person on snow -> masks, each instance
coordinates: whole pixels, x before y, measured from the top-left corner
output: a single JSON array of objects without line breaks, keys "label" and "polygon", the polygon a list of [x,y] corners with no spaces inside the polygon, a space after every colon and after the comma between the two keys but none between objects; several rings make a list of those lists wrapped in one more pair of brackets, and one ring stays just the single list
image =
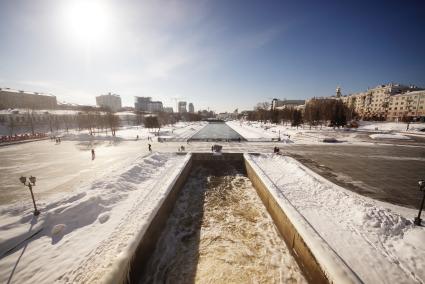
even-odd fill
[{"label": "person on snow", "polygon": [[95,158],[95,151],[93,148],[91,151],[92,156],[92,160],[96,159]]},{"label": "person on snow", "polygon": [[148,144],[148,149],[151,153],[152,152],[151,145],[152,144]]}]

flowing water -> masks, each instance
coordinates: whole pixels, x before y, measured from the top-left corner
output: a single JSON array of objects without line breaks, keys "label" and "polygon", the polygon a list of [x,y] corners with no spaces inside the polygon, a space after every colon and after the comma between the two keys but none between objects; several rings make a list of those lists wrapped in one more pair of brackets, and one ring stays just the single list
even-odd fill
[{"label": "flowing water", "polygon": [[257,194],[250,181],[246,176],[241,166],[229,163],[207,167],[195,167],[183,188],[168,221],[165,229],[161,235],[154,252],[147,266],[144,277],[139,283],[302,283],[306,282],[297,264],[294,260]]}]

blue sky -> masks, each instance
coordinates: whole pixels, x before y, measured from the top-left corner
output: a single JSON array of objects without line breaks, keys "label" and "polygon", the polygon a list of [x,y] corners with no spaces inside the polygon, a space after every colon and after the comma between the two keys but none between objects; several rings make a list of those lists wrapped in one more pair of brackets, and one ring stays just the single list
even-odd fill
[{"label": "blue sky", "polygon": [[344,94],[361,91],[382,83],[395,82],[425,86],[425,1],[262,1],[236,0],[194,1],[64,0],[0,0],[0,86],[56,94],[57,100],[85,104],[95,104],[95,95],[111,92],[121,95],[124,105],[133,106],[135,96],[151,96],[170,106],[175,106],[174,100],[185,100],[194,103],[196,109],[208,107],[217,111],[231,111],[235,109],[251,109],[257,102],[269,100],[274,97],[292,99],[332,95],[339,84]]}]

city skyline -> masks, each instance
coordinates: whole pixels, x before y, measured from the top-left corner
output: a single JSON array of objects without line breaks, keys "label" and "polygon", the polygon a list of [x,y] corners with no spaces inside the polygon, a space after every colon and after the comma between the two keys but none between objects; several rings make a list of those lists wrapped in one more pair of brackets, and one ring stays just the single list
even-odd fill
[{"label": "city skyline", "polygon": [[425,20],[420,14],[423,3],[416,1],[405,3],[390,1],[343,3],[332,1],[317,3],[305,1],[279,1],[275,2],[235,1],[231,3],[224,1],[164,1],[160,2],[110,1],[46,1],[18,2],[0,1],[0,34],[3,43],[0,47],[0,86],[53,94],[61,101],[84,104],[95,104],[95,97],[110,92],[121,95],[123,106],[134,106],[134,96],[147,96],[163,101],[165,106],[175,107],[175,100],[192,102],[200,109],[213,109],[218,112],[251,109],[257,102],[268,101],[275,97],[281,99],[304,99],[312,97],[333,95],[336,87],[341,86],[344,95],[362,91],[370,87],[391,82],[425,87],[425,52],[423,48],[425,41]]}]

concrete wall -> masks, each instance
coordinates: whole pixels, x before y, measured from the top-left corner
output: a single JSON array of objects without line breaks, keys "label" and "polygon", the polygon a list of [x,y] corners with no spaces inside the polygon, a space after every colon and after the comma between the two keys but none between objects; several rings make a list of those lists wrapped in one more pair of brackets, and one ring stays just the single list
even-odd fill
[{"label": "concrete wall", "polygon": [[[260,169],[254,165],[253,161],[249,159],[245,156],[245,165],[247,174],[268,211],[278,229],[299,265],[309,283],[362,283],[358,277],[345,263],[329,246],[294,207],[289,202],[283,206],[272,193],[274,189],[270,188],[271,181],[266,177],[260,173]],[[268,179],[269,183],[264,179]]]},{"label": "concrete wall", "polygon": [[128,277],[123,281],[129,283],[135,283],[140,279],[144,272],[146,265],[154,250],[157,241],[161,233],[172,210],[177,198],[193,167],[198,165],[224,161],[244,164],[247,174],[285,241],[292,254],[298,263],[305,276],[310,283],[362,283],[357,277],[332,250],[307,222],[300,227],[299,222],[294,223],[294,219],[299,218],[303,218],[295,209],[282,206],[281,202],[275,198],[269,185],[264,181],[265,177],[259,173],[259,170],[247,156],[240,153],[224,153],[221,155],[214,155],[211,153],[192,153],[189,162],[188,162],[154,217],[140,241],[130,263]]},{"label": "concrete wall", "polygon": [[266,185],[261,180],[256,172],[246,160],[245,165],[248,177],[249,177],[257,192],[272,218],[281,235],[284,239],[289,249],[291,250],[292,254],[297,261],[305,276],[310,283],[329,283],[328,279],[321,269],[319,264],[310,250],[296,230],[291,221],[276,201],[271,195]]},{"label": "concrete wall", "polygon": [[143,273],[150,258],[155,248],[156,243],[165,226],[167,220],[172,210],[178,196],[189,175],[192,168],[192,157],[191,157],[170,191],[168,195],[160,207],[138,245],[134,255],[131,260],[130,264],[128,278],[123,282],[132,283],[137,283]]}]

